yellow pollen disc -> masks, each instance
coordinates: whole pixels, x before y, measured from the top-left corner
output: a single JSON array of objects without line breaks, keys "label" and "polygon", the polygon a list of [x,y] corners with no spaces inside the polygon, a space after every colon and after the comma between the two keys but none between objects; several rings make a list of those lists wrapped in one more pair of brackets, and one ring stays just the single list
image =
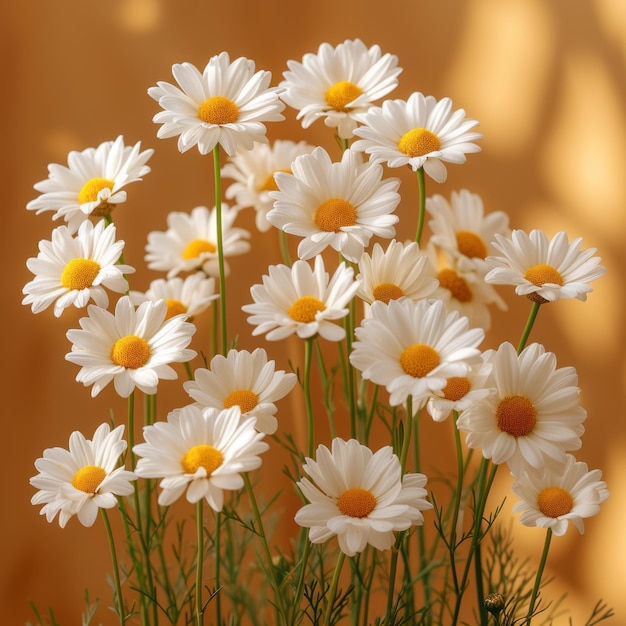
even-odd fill
[{"label": "yellow pollen disc", "polygon": [[475,233],[470,231],[458,231],[456,234],[456,239],[459,252],[469,258],[477,258],[484,259],[487,255],[487,247],[483,239]]},{"label": "yellow pollen disc", "polygon": [[524,276],[528,281],[537,286],[542,286],[547,283],[551,283],[559,285],[563,285],[563,279],[560,273],[556,269],[549,265],[545,264],[538,264],[526,270]]},{"label": "yellow pollen disc", "polygon": [[149,343],[142,338],[135,335],[127,335],[117,340],[114,345],[111,352],[111,359],[115,365],[121,366],[130,369],[137,369],[145,365],[149,361],[151,353]]},{"label": "yellow pollen disc", "polygon": [[72,479],[71,483],[73,487],[86,493],[95,494],[95,492],[106,476],[105,470],[99,467],[88,465],[77,471]]},{"label": "yellow pollen disc", "polygon": [[435,134],[428,130],[423,128],[416,128],[409,131],[402,136],[398,143],[398,150],[411,158],[426,155],[439,150],[441,146],[440,140]]},{"label": "yellow pollen disc", "polygon": [[440,360],[438,352],[430,346],[423,344],[414,344],[403,351],[400,357],[400,364],[403,370],[408,374],[416,378],[424,377],[439,364]]},{"label": "yellow pollen disc", "polygon": [[363,93],[362,89],[357,85],[349,81],[340,81],[332,86],[326,91],[325,96],[326,103],[335,110],[341,112],[345,112],[349,110],[348,105]]},{"label": "yellow pollen disc", "polygon": [[238,389],[228,394],[224,400],[224,408],[229,408],[236,405],[239,405],[242,415],[251,411],[258,405],[258,398],[257,394],[250,390],[246,389]]},{"label": "yellow pollen disc", "polygon": [[100,264],[90,259],[80,258],[75,258],[66,265],[61,274],[61,283],[63,287],[69,290],[81,290],[91,287],[101,268]]},{"label": "yellow pollen disc", "polygon": [[571,511],[574,505],[574,501],[572,495],[566,490],[560,487],[554,487],[544,488],[538,495],[537,500],[537,504],[540,511],[548,517],[555,518],[565,515]]},{"label": "yellow pollen disc", "polygon": [[304,296],[299,298],[291,305],[288,311],[289,317],[295,321],[303,323],[310,323],[314,321],[317,312],[324,311],[326,307],[322,301],[312,296]]},{"label": "yellow pollen disc", "polygon": [[204,101],[198,108],[198,117],[204,122],[208,124],[222,125],[236,122],[239,118],[239,108],[233,101],[226,97],[222,96],[214,96]]},{"label": "yellow pollen disc", "polygon": [[215,253],[217,249],[213,243],[207,240],[199,239],[195,239],[186,246],[182,254],[182,259],[188,260],[198,258],[204,253]]},{"label": "yellow pollen disc", "polygon": [[352,517],[359,518],[367,517],[375,508],[377,502],[375,497],[370,491],[360,488],[352,488],[341,494],[336,501],[337,507],[342,514]]},{"label": "yellow pollen disc", "polygon": [[85,183],[79,192],[78,197],[79,204],[96,201],[98,198],[98,193],[105,188],[112,190],[114,186],[114,181],[103,178],[92,178]]},{"label": "yellow pollen disc", "polygon": [[437,275],[437,279],[439,280],[440,286],[450,291],[454,298],[461,302],[470,302],[472,299],[472,293],[465,279],[460,276],[452,269],[447,268],[440,271]]},{"label": "yellow pollen disc", "polygon": [[447,379],[446,386],[442,389],[445,399],[455,402],[467,395],[471,388],[471,383],[466,377],[452,377]]},{"label": "yellow pollen disc", "polygon": [[379,300],[387,304],[392,300],[397,300],[405,295],[404,291],[398,286],[392,283],[381,283],[374,288],[372,293],[375,300]]},{"label": "yellow pollen disc", "polygon": [[214,471],[222,465],[224,458],[222,452],[210,445],[202,444],[193,447],[187,451],[181,460],[181,465],[185,474],[194,474],[201,466],[207,471],[207,476],[211,476]]},{"label": "yellow pollen disc", "polygon": [[337,198],[332,198],[320,204],[316,209],[313,218],[314,223],[320,230],[328,232],[339,232],[342,227],[352,226],[356,224],[357,210],[351,203],[343,199]]},{"label": "yellow pollen disc", "polygon": [[536,424],[537,413],[535,408],[528,398],[516,395],[512,395],[501,400],[496,410],[497,425],[500,430],[515,437],[526,436],[532,432]]},{"label": "yellow pollen disc", "polygon": [[170,299],[166,299],[167,309],[166,318],[164,319],[169,319],[177,315],[182,314],[186,314],[188,309],[182,302],[176,299]]},{"label": "yellow pollen disc", "polygon": [[269,191],[278,191],[279,189],[274,178],[274,174],[277,172],[287,173],[288,174],[292,174],[292,171],[289,169],[278,169],[268,176],[264,183],[258,187],[258,192]]}]

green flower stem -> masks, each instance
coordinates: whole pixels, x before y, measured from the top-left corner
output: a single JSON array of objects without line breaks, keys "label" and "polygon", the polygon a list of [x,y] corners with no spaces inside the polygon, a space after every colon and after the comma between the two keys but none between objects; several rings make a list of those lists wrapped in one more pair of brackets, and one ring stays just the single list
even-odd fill
[{"label": "green flower stem", "polygon": [[287,234],[284,230],[279,230],[279,244],[283,261],[286,266],[291,267],[292,263],[289,251]]},{"label": "green flower stem", "polygon": [[304,591],[307,566],[308,560],[311,550],[311,543],[308,538],[307,531],[303,529],[300,537],[304,540],[299,542],[300,545],[304,544],[303,548],[298,551],[298,554],[301,554],[301,567],[293,602],[293,616],[289,623],[294,624],[298,623],[298,614]]},{"label": "green flower stem", "polygon": [[350,301],[349,309],[349,313],[344,319],[345,321],[344,326],[346,334],[346,356],[344,365],[345,369],[345,378],[347,389],[346,388],[349,407],[351,431],[351,436],[357,439],[357,407],[355,381],[355,369],[350,361],[350,355],[352,351],[352,344],[355,322],[355,300]]},{"label": "green flower stem", "polygon": [[394,623],[392,617],[393,613],[394,593],[398,558],[400,549],[402,545],[404,535],[404,531],[398,533],[396,539],[395,543],[392,549],[389,568],[389,573],[386,611],[384,619],[382,622],[383,625],[392,624]]},{"label": "green flower stem", "polygon": [[456,546],[458,517],[459,517],[463,488],[465,469],[460,433],[457,427],[457,421],[459,416],[458,412],[453,410],[455,444],[457,460],[457,485],[454,499],[452,519],[448,544],[450,559],[450,565],[455,594],[459,595],[459,585],[456,567],[456,560],[455,556]]},{"label": "green flower stem", "polygon": [[425,188],[425,176],[423,166],[416,171],[418,181],[419,195],[419,209],[418,222],[415,240],[421,247],[421,241],[425,220],[425,205],[426,201]]},{"label": "green flower stem", "polygon": [[[196,566],[195,587],[195,622],[196,626],[203,626],[203,605],[202,592],[203,588],[202,584],[204,553],[204,536],[203,513],[203,498],[196,503],[196,524],[197,546]],[[219,612],[218,614],[218,625],[219,623]]]},{"label": "green flower stem", "polygon": [[526,345],[533,326],[541,305],[541,302],[533,302],[533,304],[519,343],[517,349],[517,353],[520,354]]},{"label": "green flower stem", "polygon": [[314,415],[311,394],[311,367],[313,343],[314,338],[309,338],[305,340],[304,380],[303,384],[305,400],[305,405],[307,420],[307,452],[309,457],[313,459],[315,442],[315,430]]},{"label": "green flower stem", "polygon": [[332,623],[333,609],[335,602],[341,571],[345,558],[345,554],[340,551],[337,561],[328,597],[324,626],[328,626]]},{"label": "green flower stem", "polygon": [[[327,369],[324,360],[324,356],[319,342],[314,343],[317,360],[317,365],[322,385],[324,397],[324,402],[328,418],[330,434],[333,440],[336,436],[336,429],[334,421],[334,408],[332,402],[332,395],[330,392],[333,381],[329,378]],[[340,356],[343,362],[344,358],[340,347]]]},{"label": "green flower stem", "polygon": [[526,622],[526,626],[530,626],[538,595],[542,577],[549,551],[552,535],[552,529],[548,527],[546,534],[543,550],[536,577],[535,582],[531,596]]},{"label": "green flower stem", "polygon": [[122,593],[119,569],[119,567],[114,540],[106,509],[102,508],[100,510],[108,540],[112,560],[113,572],[113,577],[115,589],[115,601],[120,622],[123,626],[126,622],[125,608]]},{"label": "green flower stem", "polygon": [[221,529],[222,515],[218,511],[215,515],[216,524],[214,537],[215,553],[215,597],[216,619],[216,625],[221,626],[222,622],[221,615],[221,564],[221,554],[220,550],[221,540]]},{"label": "green flower stem", "polygon": [[225,267],[223,243],[222,208],[221,177],[220,160],[219,142],[213,150],[215,193],[215,200],[217,243],[220,295],[220,311],[221,315],[220,319],[221,329],[221,354],[226,355],[228,348],[227,319],[227,308]]}]

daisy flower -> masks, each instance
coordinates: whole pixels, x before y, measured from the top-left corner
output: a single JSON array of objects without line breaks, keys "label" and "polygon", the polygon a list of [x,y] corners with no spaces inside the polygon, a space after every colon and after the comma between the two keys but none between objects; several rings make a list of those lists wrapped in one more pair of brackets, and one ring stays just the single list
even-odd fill
[{"label": "daisy flower", "polygon": [[426,475],[415,473],[408,473],[402,476],[400,461],[389,445],[374,452],[354,439],[346,441],[335,437],[332,442],[332,451],[322,445],[317,448],[316,460],[307,458],[303,468],[308,477],[303,477],[297,484],[309,503],[296,512],[295,521],[301,526],[310,529],[309,538],[312,543],[323,543],[334,536],[338,539],[340,550],[349,557],[364,550],[368,544],[379,550],[388,550],[392,547],[395,532],[404,530],[424,522],[422,511],[433,507],[426,499]]},{"label": "daisy flower", "polygon": [[354,342],[350,360],[351,364],[362,372],[364,378],[385,387],[390,394],[389,402],[393,406],[403,404],[411,395],[414,409],[422,407],[431,395],[442,391],[451,377],[466,377],[472,364],[481,357],[477,347],[484,338],[484,329],[470,329],[467,318],[455,312],[447,313],[443,302],[439,300],[421,300],[415,303],[408,299],[391,300],[388,304],[377,301],[372,304],[370,314],[355,331],[358,341]]},{"label": "daisy flower", "polygon": [[276,432],[278,423],[274,415],[278,411],[274,403],[288,394],[297,382],[296,374],[275,370],[275,361],[268,360],[266,350],[257,347],[253,352],[230,350],[226,357],[219,354],[214,356],[209,365],[209,369],[201,368],[194,371],[194,380],[186,381],[183,385],[186,392],[201,406],[222,409],[237,406],[244,415],[256,418],[256,429],[268,435]]},{"label": "daisy flower", "polygon": [[243,417],[237,407],[221,410],[190,405],[169,414],[166,422],[160,422],[144,427],[143,434],[145,442],[134,446],[133,450],[139,457],[135,472],[138,476],[146,478],[161,478],[159,485],[162,489],[157,502],[164,507],[173,504],[184,492],[188,502],[195,503],[205,498],[212,509],[219,512],[223,508],[224,490],[240,490],[244,485],[241,473],[257,469],[261,464],[260,454],[269,448],[268,444],[260,440],[265,436],[255,429],[255,419]]},{"label": "daisy flower", "polygon": [[348,149],[343,152],[341,161],[333,164],[328,153],[319,146],[312,153],[297,157],[292,166],[293,174],[277,172],[275,176],[279,191],[268,194],[274,199],[274,206],[267,215],[267,220],[273,225],[290,234],[304,237],[298,247],[298,256],[305,261],[320,253],[329,246],[338,251],[349,261],[357,263],[373,235],[388,239],[396,235],[394,225],[398,222],[399,216],[392,214],[401,200],[398,191],[400,180],[395,178],[382,181],[383,167],[362,161],[362,156]]},{"label": "daisy flower", "polygon": [[91,299],[97,305],[104,308],[108,306],[109,300],[105,288],[118,293],[127,292],[128,284],[124,275],[136,271],[131,266],[118,263],[124,247],[124,241],[115,241],[116,231],[114,224],[106,226],[102,219],[94,226],[89,220],[80,224],[76,238],[72,236],[67,226],[60,226],[52,231],[52,241],[40,240],[38,257],[27,259],[27,267],[35,275],[34,279],[26,284],[22,291],[26,295],[21,304],[31,304],[32,312],[39,313],[54,303],[54,315],[59,318],[65,309],[72,305],[78,308],[84,308]]},{"label": "daisy flower", "polygon": [[152,281],[145,292],[135,291],[130,291],[129,295],[135,307],[148,300],[155,302],[159,300],[165,300],[167,307],[166,320],[180,314],[186,315],[189,321],[206,310],[215,299],[219,298],[219,293],[215,292],[215,278],[206,276],[203,272],[197,272],[187,276],[186,278],[176,277],[168,279],[157,279]]},{"label": "daisy flower", "polygon": [[33,505],[44,504],[41,514],[46,516],[48,522],[52,522],[58,513],[60,527],[64,528],[71,517],[76,514],[81,524],[89,528],[94,524],[99,508],[109,509],[117,506],[117,496],[128,496],[134,491],[131,481],[136,479],[136,475],[119,466],[119,460],[127,445],[122,438],[125,426],[119,426],[111,431],[109,425],[105,423],[97,428],[91,441],[78,431],[72,433],[69,440],[69,450],[57,447],[44,450],[43,457],[35,460],[35,466],[39,473],[30,479],[30,484],[40,490],[30,499]]},{"label": "daisy flower", "polygon": [[256,212],[255,225],[260,232],[267,232],[272,227],[265,216],[273,206],[274,200],[270,197],[269,192],[278,190],[274,177],[275,172],[282,172],[291,173],[291,166],[296,157],[311,152],[315,147],[303,141],[297,142],[286,140],[276,140],[271,146],[267,144],[256,144],[252,150],[239,150],[224,166],[221,171],[221,176],[236,181],[226,188],[225,197],[230,200],[234,199],[237,209],[254,208]]},{"label": "daisy flower", "polygon": [[533,230],[528,234],[520,230],[514,230],[510,239],[498,234],[493,245],[503,256],[488,256],[485,261],[491,268],[484,279],[489,283],[514,285],[517,295],[525,295],[534,302],[541,303],[553,302],[560,299],[575,298],[585,302],[588,293],[593,290],[588,283],[604,275],[606,269],[599,264],[601,259],[593,256],[597,248],[581,251],[582,238],[578,238],[570,243],[565,232],[559,232],[550,241],[541,230]]},{"label": "daisy flower", "polygon": [[600,470],[588,471],[588,465],[582,462],[577,462],[573,456],[568,454],[562,464],[551,463],[539,468],[527,468],[513,484],[511,490],[521,500],[513,506],[513,513],[521,513],[520,521],[523,525],[551,529],[556,536],[564,536],[570,521],[580,533],[584,533],[583,519],[596,515],[599,511],[599,505],[610,496],[605,482],[601,480],[602,474]]},{"label": "daisy flower", "polygon": [[91,394],[94,398],[112,379],[116,392],[122,397],[127,398],[137,387],[146,394],[155,394],[159,379],[173,380],[177,378],[176,371],[168,364],[176,362],[187,362],[196,356],[196,352],[186,348],[196,330],[195,326],[185,321],[185,316],[180,315],[165,321],[168,306],[164,300],[156,302],[146,301],[135,309],[129,296],[124,296],[117,301],[114,314],[93,304],[88,307],[88,317],[78,320],[82,330],[72,329],[67,332],[67,337],[72,343],[72,351],[66,355],[65,359],[82,367],[75,379],[86,386],[93,385]]},{"label": "daisy flower", "polygon": [[270,266],[268,275],[263,276],[263,284],[252,285],[250,292],[255,303],[242,306],[242,310],[250,315],[247,322],[257,327],[251,332],[254,336],[266,333],[266,339],[271,341],[283,339],[295,333],[299,338],[306,339],[319,335],[328,341],[342,341],[345,336],[344,328],[335,323],[350,313],[347,306],[358,288],[358,281],[354,281],[354,269],[341,262],[330,280],[321,256],[315,256],[314,269],[304,260],[296,261],[291,268],[283,264]]},{"label": "daisy flower", "polygon": [[496,464],[507,463],[512,472],[518,476],[526,466],[540,467],[551,459],[563,460],[565,452],[580,449],[586,411],[580,406],[577,373],[573,367],[557,368],[555,355],[536,343],[528,345],[518,356],[512,344],[505,342],[495,351],[491,350],[485,353],[486,360],[492,363],[493,369],[488,385],[495,388],[495,393],[474,404],[461,415],[457,423],[459,430],[465,432],[468,447],[482,449],[483,456],[490,459]]},{"label": "daisy flower", "polygon": [[148,89],[148,93],[163,109],[152,118],[155,123],[162,124],[156,136],[163,138],[178,136],[178,150],[184,152],[197,145],[200,154],[208,154],[219,143],[229,156],[233,156],[239,147],[251,149],[255,142],[267,143],[265,122],[281,121],[285,119],[281,112],[286,107],[278,96],[278,88],[270,88],[271,73],[267,71],[255,71],[255,62],[241,56],[231,63],[228,52],[223,52],[211,58],[202,72],[189,62],[173,65],[172,73],[179,86],[162,81]]},{"label": "daisy flower", "polygon": [[[211,212],[206,206],[197,206],[189,213],[175,211],[168,214],[167,219],[168,230],[164,232],[154,230],[148,234],[145,259],[149,269],[167,272],[167,277],[171,278],[182,272],[193,272],[200,269],[210,276],[219,277],[219,270],[216,213],[215,207]],[[251,245],[247,240],[251,236],[248,230],[232,226],[238,214],[226,204],[222,204],[222,242],[225,257],[243,254],[249,251]],[[229,272],[229,266],[225,261],[225,271]]]},{"label": "daisy flower", "polygon": [[402,69],[397,66],[398,59],[395,55],[387,54],[382,55],[380,47],[376,45],[368,49],[360,39],[345,41],[334,48],[328,43],[321,43],[317,54],[306,53],[301,62],[291,60],[286,63],[290,71],[283,72],[284,80],[279,85],[283,90],[279,96],[286,104],[299,111],[296,119],[301,119],[303,128],[307,128],[318,119],[323,119],[326,126],[337,129],[337,134],[344,139],[350,139],[357,124],[355,114],[366,111],[371,105],[397,87],[397,78]]},{"label": "daisy flower", "polygon": [[444,182],[448,174],[444,162],[460,164],[466,161],[465,154],[481,151],[473,141],[482,138],[481,134],[471,131],[479,122],[465,118],[465,111],[461,109],[452,112],[452,102],[448,97],[438,101],[433,97],[414,92],[407,100],[387,100],[379,107],[372,107],[366,112],[357,116],[358,121],[364,123],[353,131],[360,139],[353,144],[353,149],[366,152],[375,163],[385,162],[391,168],[408,165],[415,171],[423,167],[425,173],[438,182]]},{"label": "daisy flower", "polygon": [[81,152],[71,151],[68,156],[68,166],[53,164],[48,165],[49,177],[37,183],[33,187],[42,194],[27,204],[26,208],[34,211],[38,214],[45,211],[55,211],[53,219],[64,219],[71,233],[75,233],[79,225],[92,215],[98,217],[109,214],[117,205],[126,201],[126,192],[122,189],[130,183],[141,180],[143,176],[150,172],[150,167],[145,164],[155,151],[151,149],[140,152],[141,141],[132,146],[125,146],[123,138],[120,134],[115,141],[104,142],[96,148],[87,148]]},{"label": "daisy flower", "polygon": [[442,249],[454,260],[454,264],[462,271],[476,271],[483,277],[489,269],[484,260],[490,254],[495,253],[492,243],[497,233],[507,237],[510,233],[508,215],[502,211],[494,211],[485,215],[483,202],[480,196],[464,189],[451,192],[450,201],[438,193],[426,199],[426,209],[432,218],[428,223],[432,233],[430,242]]}]

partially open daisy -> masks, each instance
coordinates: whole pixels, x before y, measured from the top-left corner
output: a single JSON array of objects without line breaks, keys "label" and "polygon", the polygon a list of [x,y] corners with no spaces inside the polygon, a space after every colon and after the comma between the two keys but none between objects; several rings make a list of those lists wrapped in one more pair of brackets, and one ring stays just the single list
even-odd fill
[{"label": "partially open daisy", "polygon": [[223,52],[210,59],[202,72],[189,62],[173,65],[172,73],[179,86],[162,81],[148,90],[148,94],[164,109],[153,117],[153,122],[161,124],[157,137],[164,138],[178,136],[178,148],[182,153],[197,145],[200,154],[208,154],[219,143],[230,156],[234,155],[239,147],[252,149],[254,142],[267,143],[265,122],[273,122],[285,120],[281,112],[286,106],[278,97],[278,89],[270,87],[271,73],[267,71],[255,71],[255,62],[241,56],[231,63],[228,52]]},{"label": "partially open daisy", "polygon": [[255,303],[242,306],[243,311],[249,313],[248,322],[257,327],[253,330],[252,335],[266,334],[266,340],[280,340],[294,334],[303,339],[311,338],[318,334],[326,340],[341,341],[345,336],[344,328],[336,323],[350,313],[347,306],[358,288],[358,281],[354,281],[354,270],[341,262],[330,279],[326,271],[322,257],[318,255],[315,258],[313,270],[307,261],[300,260],[295,262],[291,268],[285,265],[274,265],[269,267],[269,274],[263,277],[263,284],[252,285],[250,292]]},{"label": "partially open daisy", "polygon": [[196,352],[187,348],[196,329],[194,325],[185,321],[185,315],[179,315],[166,321],[167,305],[163,299],[157,302],[146,301],[135,309],[129,296],[124,296],[117,301],[114,314],[93,304],[88,307],[88,316],[79,321],[81,329],[72,329],[67,332],[67,337],[72,343],[72,351],[66,355],[65,359],[82,367],[75,379],[86,386],[93,385],[90,395],[94,397],[112,380],[116,391],[122,397],[128,397],[136,387],[147,394],[155,394],[159,379],[173,380],[177,378],[177,372],[168,364],[188,361],[196,356]]},{"label": "partially open daisy", "polygon": [[265,435],[256,430],[254,418],[243,417],[237,407],[223,410],[189,405],[169,414],[166,422],[160,422],[144,427],[143,435],[145,442],[134,446],[133,450],[139,457],[135,472],[138,476],[146,478],[161,478],[159,485],[162,489],[157,502],[163,506],[168,506],[184,494],[188,502],[193,503],[205,499],[214,511],[222,511],[225,490],[237,490],[243,487],[244,483],[241,473],[257,469],[261,464],[260,455],[270,447],[262,439]]},{"label": "partially open daisy", "polygon": [[358,340],[353,345],[350,361],[354,367],[361,371],[364,378],[385,387],[390,394],[389,401],[392,406],[403,404],[411,395],[414,409],[422,407],[431,395],[442,391],[451,377],[466,377],[472,363],[480,360],[480,352],[477,347],[484,338],[484,331],[478,328],[470,330],[467,318],[460,316],[457,312],[447,313],[443,302],[439,300],[421,300],[415,303],[408,299],[390,300],[387,305],[379,301],[372,303],[370,314],[355,331]]},{"label": "partially open daisy", "polygon": [[498,234],[493,245],[503,256],[487,256],[486,261],[491,268],[485,277],[486,281],[495,284],[506,284],[514,286],[517,295],[525,295],[534,302],[541,303],[553,302],[560,299],[575,298],[585,302],[588,293],[593,290],[588,283],[604,275],[606,269],[599,264],[601,259],[593,256],[597,248],[590,248],[581,252],[582,238],[578,238],[569,243],[566,232],[560,231],[550,240],[541,230],[533,230],[528,234],[520,230],[514,230],[510,239]]},{"label": "partially open daisy", "polygon": [[115,141],[104,142],[96,148],[87,148],[81,152],[73,151],[68,154],[68,165],[50,164],[48,178],[35,184],[34,188],[42,194],[28,203],[26,208],[37,212],[54,211],[53,219],[63,218],[72,233],[76,232],[80,224],[91,216],[99,217],[110,213],[116,205],[125,202],[127,195],[123,188],[131,183],[139,180],[151,170],[146,164],[154,151],[150,149],[140,152],[141,141],[132,146],[125,146],[123,138],[120,134]]},{"label": "partially open daisy", "polygon": [[67,307],[73,305],[78,308],[84,308],[92,299],[95,304],[104,308],[108,307],[109,299],[106,289],[122,294],[129,288],[124,274],[134,273],[134,268],[128,265],[118,264],[124,245],[124,241],[115,241],[116,231],[114,224],[106,225],[102,219],[95,226],[89,221],[83,222],[79,227],[76,237],[72,237],[68,226],[60,226],[52,231],[52,241],[40,240],[38,257],[27,259],[27,267],[36,277],[23,287],[24,298],[21,304],[30,304],[33,312],[38,313],[54,304],[54,315],[59,317]]},{"label": "partially open daisy", "polygon": [[295,374],[275,369],[275,361],[268,360],[266,350],[258,348],[251,353],[245,350],[230,350],[226,356],[216,354],[212,359],[208,368],[195,369],[193,380],[187,381],[183,384],[185,391],[201,406],[222,409],[237,406],[243,415],[256,418],[256,428],[266,434],[273,434],[277,429],[278,423],[275,417],[277,410],[275,403],[289,393],[297,382],[297,378]]},{"label": "partially open daisy", "polygon": [[495,351],[488,351],[484,356],[494,365],[488,385],[495,389],[495,393],[474,404],[461,415],[457,423],[459,430],[465,432],[468,447],[481,449],[484,457],[492,460],[496,464],[507,463],[514,475],[519,475],[526,466],[540,467],[551,459],[559,461],[563,459],[566,452],[580,449],[586,411],[580,406],[577,373],[573,367],[556,368],[556,356],[537,343],[528,345],[518,356],[512,344],[505,342]]},{"label": "partially open daisy", "polygon": [[135,474],[119,466],[119,460],[127,445],[123,438],[124,426],[119,426],[111,431],[109,425],[105,423],[97,427],[92,440],[86,439],[82,433],[76,431],[71,434],[69,441],[69,450],[57,447],[44,450],[43,457],[35,460],[35,466],[39,473],[30,479],[30,484],[40,490],[31,499],[31,503],[35,505],[44,504],[41,511],[51,523],[59,513],[59,523],[62,529],[72,516],[76,514],[81,524],[87,527],[92,526],[97,516],[99,508],[109,509],[118,505],[117,496],[128,496],[134,491],[131,481],[136,479]]},{"label": "partially open daisy", "polygon": [[337,438],[332,440],[331,450],[321,444],[316,450],[316,460],[307,458],[303,468],[308,477],[303,477],[297,484],[309,503],[296,512],[295,521],[301,526],[309,529],[309,538],[312,543],[322,543],[337,535],[340,550],[350,557],[364,550],[368,544],[379,550],[389,550],[394,540],[394,532],[405,530],[415,525],[422,525],[424,521],[422,511],[432,508],[432,504],[426,500],[426,475],[415,473],[402,474],[400,462],[390,446],[383,447],[375,453],[354,439],[347,441]]},{"label": "partially open daisy", "polygon": [[[168,214],[167,219],[168,228],[165,232],[153,231],[148,234],[145,259],[149,269],[167,272],[167,277],[171,278],[182,272],[192,272],[202,269],[208,276],[219,277],[219,272],[216,209],[210,210],[204,206],[197,206],[189,213],[175,211]],[[221,207],[223,247],[224,257],[239,255],[249,251],[251,244],[247,241],[251,234],[245,229],[233,226],[238,212],[223,203]],[[225,261],[225,271],[229,271],[228,263]]]},{"label": "partially open daisy", "polygon": [[236,209],[254,208],[256,212],[255,224],[259,231],[264,232],[270,229],[271,225],[266,218],[268,212],[273,206],[274,200],[270,197],[269,192],[278,190],[274,176],[275,172],[284,172],[291,173],[291,166],[294,160],[300,155],[310,153],[315,147],[303,141],[297,142],[286,140],[276,140],[271,145],[265,144],[256,144],[252,150],[240,150],[222,167],[221,174],[223,178],[230,178],[236,181],[226,188],[225,197],[230,200],[234,200]]},{"label": "partially open daisy", "polygon": [[357,123],[353,116],[368,109],[374,103],[397,87],[397,78],[402,69],[397,66],[398,58],[394,55],[381,53],[380,47],[376,45],[368,49],[360,39],[347,40],[333,48],[329,43],[321,43],[317,54],[305,54],[301,63],[291,60],[287,62],[289,70],[283,74],[285,80],[280,83],[282,101],[299,111],[297,118],[302,120],[302,126],[307,129],[316,119],[324,119],[326,126],[337,129],[337,134],[344,139],[350,139]]},{"label": "partially open daisy", "polygon": [[444,182],[448,174],[444,162],[460,164],[466,161],[466,154],[480,151],[480,147],[473,142],[483,136],[470,130],[479,122],[465,118],[465,112],[462,108],[452,112],[452,102],[448,97],[438,101],[433,97],[414,92],[407,101],[398,99],[384,101],[381,107],[372,107],[366,112],[356,116],[363,125],[356,128],[353,133],[361,139],[352,144],[353,149],[366,152],[375,163],[384,163],[393,168],[408,165],[415,171],[423,167],[425,173],[438,182]]},{"label": "partially open daisy", "polygon": [[292,174],[278,172],[275,176],[279,191],[269,193],[274,200],[274,206],[267,215],[267,221],[290,234],[304,237],[298,247],[298,257],[307,260],[320,253],[329,246],[338,251],[349,261],[357,263],[373,235],[387,239],[395,236],[395,225],[399,218],[393,212],[401,201],[398,191],[400,180],[395,178],[382,181],[383,167],[363,161],[361,155],[348,149],[344,151],[340,162],[333,163],[328,153],[319,146],[312,153],[299,156],[292,164]]},{"label": "partially open daisy", "polygon": [[521,513],[520,522],[524,525],[551,529],[556,536],[565,535],[570,521],[580,533],[584,533],[583,519],[596,515],[599,511],[600,505],[610,496],[605,482],[601,480],[602,474],[600,470],[589,471],[586,463],[576,461],[569,453],[563,463],[551,463],[539,468],[528,468],[516,479],[511,488],[513,492],[521,501],[513,506],[513,513]]}]

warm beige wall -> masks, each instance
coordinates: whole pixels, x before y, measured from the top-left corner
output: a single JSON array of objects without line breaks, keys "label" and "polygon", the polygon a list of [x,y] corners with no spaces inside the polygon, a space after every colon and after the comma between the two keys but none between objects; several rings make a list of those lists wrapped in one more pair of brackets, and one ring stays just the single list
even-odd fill
[{"label": "warm beige wall", "polygon": [[[210,56],[226,49],[232,57],[247,56],[280,80],[288,59],[299,59],[324,41],[334,44],[355,36],[398,55],[404,71],[394,97],[405,97],[414,91],[450,98],[481,124],[483,153],[469,156],[466,166],[450,166],[447,184],[428,183],[430,194],[466,188],[483,196],[487,210],[509,211],[512,226],[584,237],[586,247],[597,247],[608,270],[586,303],[566,302],[542,310],[534,338],[558,354],[559,365],[576,365],[589,418],[578,458],[603,469],[612,495],[599,516],[589,521],[583,538],[573,530],[553,543],[549,567],[559,578],[554,588],[569,591],[576,624],[581,624],[599,596],[619,609],[616,625],[626,623],[626,537],[624,533],[626,456],[623,273],[626,269],[626,171],[626,6],[622,0],[387,0],[226,2],[146,0],[22,0],[2,3],[0,10],[4,66],[2,106],[4,135],[2,189],[8,190],[2,245],[5,291],[3,385],[5,408],[2,463],[4,513],[1,518],[0,624],[18,625],[31,617],[27,602],[33,597],[44,610],[51,603],[62,625],[77,624],[85,585],[109,602],[103,573],[110,567],[101,524],[85,530],[74,519],[64,531],[40,518],[29,502],[34,461],[46,447],[65,444],[73,428],[90,434],[114,406],[121,415],[125,408],[108,388],[96,401],[73,380],[77,369],[63,358],[69,347],[64,335],[82,314],[69,312],[59,321],[48,311],[35,317],[21,303],[21,287],[30,279],[24,260],[36,255],[38,239],[49,238],[52,224],[47,214],[37,217],[23,208],[35,194],[31,185],[45,176],[48,162],[64,163],[68,151],[93,146],[121,135],[156,149],[146,181],[129,187],[129,200],[115,220],[127,244],[126,261],[140,268],[134,284],[141,289],[155,276],[141,269],[146,233],[164,229],[166,212],[211,203],[211,162],[194,151],[179,156],[175,140],[159,141],[151,117],[158,109],[145,90],[159,80],[171,80],[170,65],[186,60],[203,67]],[[270,260],[275,261],[274,237],[255,237],[252,255],[234,263],[232,307],[248,302],[247,290]],[[528,307],[502,288],[512,312],[496,323],[488,345],[519,337]],[[334,148],[329,132],[319,123],[303,132],[290,109],[287,123],[270,127],[270,138],[297,138]],[[520,530],[520,546],[531,554],[538,552],[544,534]],[[403,173],[405,197],[400,212],[408,217],[415,200],[414,179]],[[162,405],[187,402],[170,382]],[[245,317],[234,311],[234,322],[246,333]],[[286,366],[286,345],[276,347],[281,365]],[[241,337],[245,348],[255,345],[249,336]],[[113,623],[103,611],[102,624]]]}]

